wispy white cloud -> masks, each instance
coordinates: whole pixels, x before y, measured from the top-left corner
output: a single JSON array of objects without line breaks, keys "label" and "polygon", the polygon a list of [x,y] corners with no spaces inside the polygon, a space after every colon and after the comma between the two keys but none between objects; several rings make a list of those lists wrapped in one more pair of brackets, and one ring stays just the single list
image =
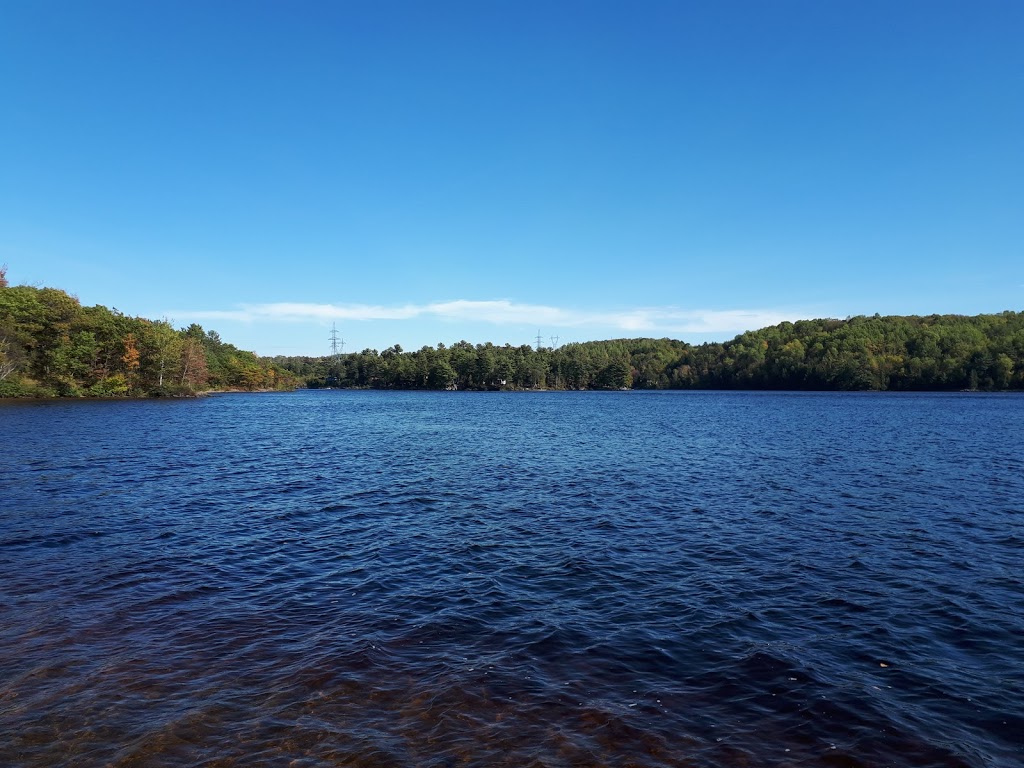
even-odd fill
[{"label": "wispy white cloud", "polygon": [[606,312],[601,312],[513,302],[506,300],[456,300],[428,304],[382,305],[293,303],[240,304],[235,309],[194,311],[178,310],[168,314],[181,320],[190,321],[221,320],[249,322],[368,321],[398,321],[430,317],[443,320],[504,325],[539,325],[549,328],[572,328],[595,327],[617,329],[625,332],[713,334],[734,332],[762,327],[806,317],[806,313],[767,309],[741,309],[723,310],[683,309],[676,307],[646,307]]}]

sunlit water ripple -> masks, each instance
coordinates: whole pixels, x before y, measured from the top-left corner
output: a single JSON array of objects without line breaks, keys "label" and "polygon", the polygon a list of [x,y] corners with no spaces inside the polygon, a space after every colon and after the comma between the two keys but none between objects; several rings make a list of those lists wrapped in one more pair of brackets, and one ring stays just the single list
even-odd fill
[{"label": "sunlit water ripple", "polygon": [[784,766],[1020,766],[1024,759],[1024,397],[1017,395],[629,393],[456,394],[327,392],[227,396],[188,401],[12,403],[0,405],[0,762],[12,766]]}]

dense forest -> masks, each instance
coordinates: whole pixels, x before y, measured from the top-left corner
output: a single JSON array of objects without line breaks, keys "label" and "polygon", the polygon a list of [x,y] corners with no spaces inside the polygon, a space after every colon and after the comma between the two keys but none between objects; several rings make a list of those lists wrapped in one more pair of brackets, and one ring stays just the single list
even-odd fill
[{"label": "dense forest", "polygon": [[728,342],[691,345],[668,339],[628,339],[567,344],[556,349],[543,347],[458,343],[405,352],[397,345],[381,352],[372,349],[333,357],[276,357],[272,362],[304,380],[309,387],[365,387],[395,389],[707,389],[877,390],[991,390],[1024,389],[1024,313],[1006,312],[999,314],[971,316],[854,317],[844,320],[823,319],[786,323],[743,334]]},{"label": "dense forest", "polygon": [[163,396],[188,395],[210,390],[229,389],[253,390],[291,388],[300,383],[292,374],[255,355],[223,342],[217,333],[195,325],[176,330],[168,322],[129,317],[103,306],[83,307],[76,298],[59,289],[8,285],[4,270],[0,268],[0,397],[27,396]]},{"label": "dense forest", "polygon": [[0,396],[107,396],[180,395],[220,389],[246,390],[337,387],[472,390],[571,389],[992,390],[1024,389],[1024,313],[1009,312],[987,315],[878,316],[789,322],[743,334],[728,342],[693,345],[670,339],[626,339],[566,344],[557,348],[459,343],[404,352],[400,346],[325,357],[260,357],[223,342],[217,333],[195,324],[177,330],[168,322],[129,317],[103,306],[83,307],[76,298],[58,289],[8,285],[0,268]]}]

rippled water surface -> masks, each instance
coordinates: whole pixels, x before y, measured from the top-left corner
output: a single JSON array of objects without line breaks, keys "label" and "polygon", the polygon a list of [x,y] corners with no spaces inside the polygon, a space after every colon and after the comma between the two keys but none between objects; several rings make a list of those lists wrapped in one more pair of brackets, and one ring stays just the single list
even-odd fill
[{"label": "rippled water surface", "polygon": [[394,393],[321,391],[169,401],[8,403],[0,405],[0,764],[12,766],[1020,766],[1024,752],[1024,396],[746,393]]}]

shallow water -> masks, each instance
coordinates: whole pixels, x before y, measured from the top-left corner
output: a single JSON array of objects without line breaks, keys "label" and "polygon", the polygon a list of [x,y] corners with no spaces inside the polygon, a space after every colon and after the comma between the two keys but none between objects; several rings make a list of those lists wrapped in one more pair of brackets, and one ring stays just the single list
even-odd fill
[{"label": "shallow water", "polygon": [[0,764],[100,766],[493,766],[1008,766],[1024,764],[1024,399],[1021,395],[706,393],[418,393],[324,391],[266,395],[226,395],[191,401],[6,403],[0,414]]}]

